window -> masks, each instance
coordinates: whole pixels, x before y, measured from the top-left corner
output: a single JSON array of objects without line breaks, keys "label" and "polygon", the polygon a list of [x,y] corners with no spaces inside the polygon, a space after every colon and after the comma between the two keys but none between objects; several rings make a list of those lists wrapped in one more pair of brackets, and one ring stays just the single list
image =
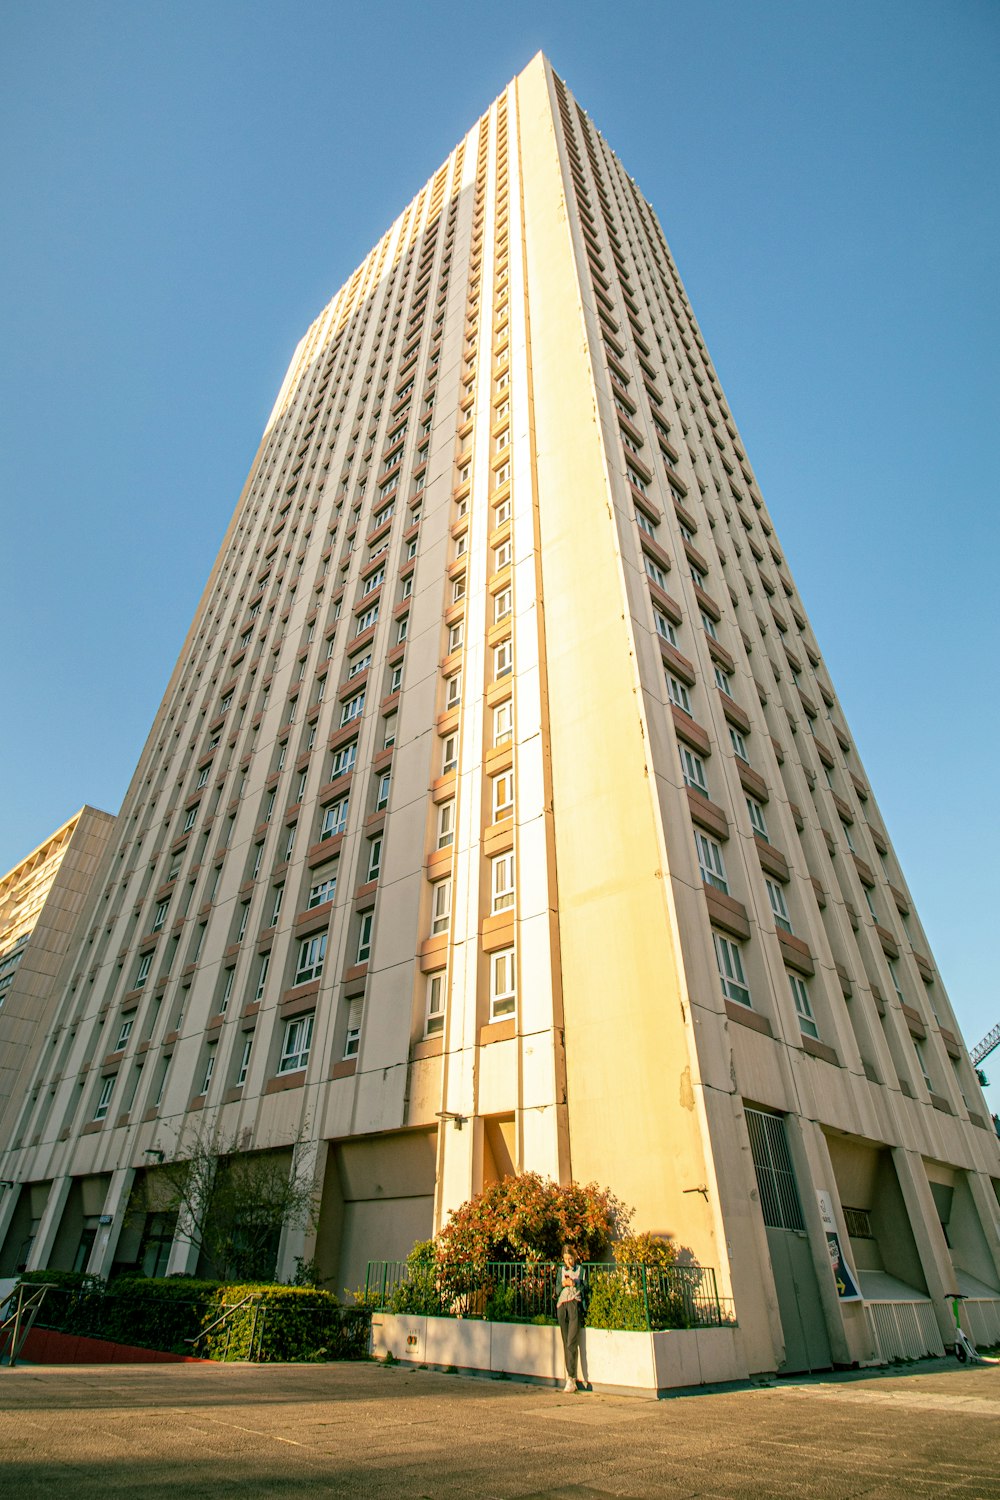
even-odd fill
[{"label": "window", "polygon": [[255,846],[251,879],[256,879],[259,873],[263,861],[264,847],[264,842],[262,841]]},{"label": "window", "polygon": [[515,897],[514,852],[510,851],[492,858],[492,912],[496,913],[513,908]]},{"label": "window", "polygon": [[231,998],[233,990],[235,977],[235,967],[226,968],[223,992],[220,1002],[219,1012],[224,1014],[228,1008],[229,1002]]},{"label": "window", "polygon": [[456,768],[458,761],[458,734],[452,733],[444,738],[442,749],[442,774],[446,774]]},{"label": "window", "polygon": [[267,978],[270,960],[270,954],[266,953],[261,956],[258,973],[258,979],[254,997],[254,1001],[258,1003],[262,1000],[265,992]]},{"label": "window", "polygon": [[388,804],[391,780],[391,772],[385,771],[378,777],[375,806],[375,811],[380,811],[386,808]]},{"label": "window", "polygon": [[494,527],[498,528],[508,522],[511,516],[511,502],[509,497],[502,501],[495,507],[494,518]]},{"label": "window", "polygon": [[745,800],[751,826],[754,832],[767,842],[769,838],[763,807],[755,798],[746,797]]},{"label": "window", "polygon": [[499,545],[494,551],[494,569],[497,573],[511,564],[511,542],[507,540]]},{"label": "window", "polygon": [[810,1003],[806,984],[800,976],[789,971],[786,972],[790,990],[797,1013],[800,1029],[805,1035],[818,1040],[819,1034]]},{"label": "window", "polygon": [[182,832],[190,830],[193,827],[196,820],[198,809],[198,804],[187,810],[182,827]]},{"label": "window", "polygon": [[493,952],[491,957],[490,1012],[491,1021],[514,1013],[516,1001],[514,951],[513,947]]},{"label": "window", "polygon": [[875,922],[878,923],[879,918],[870,889],[867,885],[862,885],[862,889],[865,901],[870,914]]},{"label": "window", "polygon": [[245,935],[248,923],[250,904],[248,901],[241,904],[240,913],[240,920],[237,932],[236,943],[240,943]]},{"label": "window", "polygon": [[676,647],[678,643],[675,629],[672,623],[660,609],[654,606],[654,619],[657,632],[667,642]]},{"label": "window", "polygon": [[856,853],[856,847],[853,839],[850,825],[846,822],[842,822],[842,827],[846,843],[848,848],[852,853]]},{"label": "window", "polygon": [[690,787],[708,797],[706,769],[704,760],[687,746],[682,743],[679,748],[683,779],[686,786]]},{"label": "window", "polygon": [[369,841],[369,853],[367,871],[367,882],[375,881],[379,878],[380,872],[383,842],[381,837],[376,837]]},{"label": "window", "polygon": [[397,645],[405,642],[408,635],[408,624],[409,616],[406,615],[397,622],[396,641]]},{"label": "window", "polygon": [[445,701],[447,710],[456,707],[461,703],[462,685],[462,674],[458,672],[447,678],[445,684]]},{"label": "window", "polygon": [[168,909],[169,905],[169,901],[162,901],[156,908],[152,925],[152,931],[158,931],[163,927]]},{"label": "window", "polygon": [[361,914],[359,925],[357,953],[355,960],[357,964],[367,963],[371,957],[372,936],[374,917],[374,911],[370,910]]},{"label": "window", "polygon": [[498,467],[495,472],[494,481],[494,488],[498,488],[510,480],[511,475],[510,464],[509,460]]},{"label": "window", "polygon": [[244,1036],[239,1067],[236,1079],[236,1087],[242,1087],[246,1081],[253,1042],[253,1033]]},{"label": "window", "polygon": [[344,1060],[357,1056],[359,1050],[361,1025],[363,1012],[363,997],[355,997],[348,1001],[344,1054]]},{"label": "window", "polygon": [[269,925],[274,926],[277,922],[280,913],[284,888],[283,882],[274,887],[274,898]]},{"label": "window", "polygon": [[403,670],[402,663],[398,663],[392,669],[389,680],[387,693],[391,695],[400,690]]},{"label": "window", "polygon": [[509,741],[512,736],[512,703],[510,699],[494,708],[493,721],[493,742],[494,746],[500,745]]},{"label": "window", "polygon": [[101,1087],[93,1117],[95,1121],[104,1119],[108,1113],[117,1075],[111,1075],[102,1080]]},{"label": "window", "polygon": [[452,799],[440,805],[438,812],[438,822],[437,845],[439,849],[453,845],[455,833],[455,801]]},{"label": "window", "polygon": [[923,1078],[929,1092],[934,1092],[934,1087],[927,1066],[925,1047],[924,1043],[920,1038],[912,1037],[913,1044],[921,1070]]},{"label": "window", "polygon": [[143,986],[147,979],[151,968],[153,955],[152,952],[144,953],[140,958],[136,974],[133,984],[133,988],[139,988]]},{"label": "window", "polygon": [[732,681],[730,675],[719,666],[715,664],[714,669],[714,680],[719,690],[732,697]]},{"label": "window", "polygon": [[448,637],[447,652],[449,654],[460,649],[463,643],[464,629],[464,622],[460,620],[451,626],[449,630]]},{"label": "window", "polygon": [[308,898],[307,909],[311,909],[334,899],[337,885],[337,875],[333,874],[323,878],[311,887]]},{"label": "window", "polygon": [[360,716],[363,711],[365,702],[365,692],[363,691],[345,703],[342,709],[340,722],[342,727]]},{"label": "window", "polygon": [[661,567],[649,555],[643,552],[643,564],[648,577],[662,590],[666,591],[666,577]]},{"label": "window", "polygon": [[798,1195],[793,1165],[787,1143],[783,1117],[747,1107],[744,1111],[752,1153],[764,1223],[769,1227],[802,1232],[805,1227]]},{"label": "window", "polygon": [[704,882],[728,894],[728,886],[725,871],[721,846],[698,829],[695,829],[695,842],[700,872]]},{"label": "window", "polygon": [[295,836],[297,829],[297,823],[292,823],[287,830],[283,855],[284,860],[288,861],[291,857],[294,845]]},{"label": "window", "polygon": [[668,692],[668,698],[670,703],[691,715],[691,703],[687,688],[677,677],[669,672],[665,673]]},{"label": "window", "polygon": [[732,747],[737,757],[749,764],[749,755],[745,740],[741,732],[730,725],[729,728],[729,735]]},{"label": "window", "polygon": [[512,670],[512,641],[508,639],[499,643],[494,649],[494,676],[498,679],[509,674]]},{"label": "window", "polygon": [[378,568],[365,579],[362,591],[362,597],[367,596],[381,585],[385,577],[385,571],[384,566]]},{"label": "window", "polygon": [[792,930],[782,888],[767,877],[765,881],[769,903],[777,927],[790,934]]},{"label": "window", "polygon": [[723,994],[725,998],[751,1008],[750,991],[745,978],[739,944],[713,930],[713,941]]},{"label": "window", "polygon": [[308,1061],[312,1038],[314,1021],[314,1013],[286,1022],[278,1071],[279,1075],[305,1069]]},{"label": "window", "polygon": [[657,523],[652,520],[643,510],[636,506],[634,510],[635,519],[640,529],[651,538],[655,538],[658,528]]},{"label": "window", "polygon": [[357,741],[338,748],[333,754],[330,771],[330,781],[334,780],[352,770],[356,761],[357,753]]},{"label": "window", "polygon": [[322,933],[300,941],[297,966],[294,978],[294,984],[306,983],[321,976],[327,944],[327,933]]},{"label": "window", "polygon": [[512,816],[514,795],[513,778],[513,770],[507,770],[493,778],[493,822]]},{"label": "window", "polygon": [[445,1008],[445,973],[436,973],[428,976],[426,988],[426,1001],[424,1035],[430,1037],[441,1034],[444,1028]]},{"label": "window", "polygon": [[332,804],[324,810],[320,833],[320,841],[343,833],[346,827],[349,797],[343,797]]},{"label": "window", "polygon": [[886,960],[896,995],[902,1005],[906,1003],[905,997],[900,984],[897,966],[895,960],[888,956]]},{"label": "window", "polygon": [[348,669],[347,677],[348,681],[358,675],[369,667],[372,660],[372,656],[371,652],[366,652],[353,659]]},{"label": "window", "polygon": [[[454,580],[452,592],[452,598],[453,602],[458,602],[465,597],[466,589],[466,582],[464,576]],[[405,592],[403,597],[406,597]]]},{"label": "window", "polygon": [[383,738],[383,748],[391,747],[395,741],[397,718],[396,712],[393,712],[385,716],[385,726]]},{"label": "window", "polygon": [[508,617],[512,610],[512,589],[508,586],[500,591],[496,596],[494,603],[494,621],[498,622]]},{"label": "window", "polygon": [[706,634],[714,640],[718,640],[717,632],[715,622],[703,609],[700,613],[701,622]]},{"label": "window", "polygon": [[210,1043],[206,1051],[205,1066],[199,1093],[203,1095],[207,1094],[212,1080],[217,1052],[217,1043]]},{"label": "window", "polygon": [[431,930],[432,934],[446,933],[450,929],[451,917],[452,879],[445,879],[434,884],[432,888],[432,898],[431,907],[432,915]]},{"label": "window", "polygon": [[204,766],[200,772],[196,784],[196,789],[200,789],[206,785],[208,781],[210,772],[210,767]]},{"label": "window", "polygon": [[123,1050],[127,1043],[134,1025],[134,1018],[130,1016],[126,1018],[122,1021],[117,1039],[113,1050],[118,1051]]},{"label": "window", "polygon": [[706,582],[706,575],[696,567],[692,565],[689,570],[691,578],[695,585],[703,589]]}]

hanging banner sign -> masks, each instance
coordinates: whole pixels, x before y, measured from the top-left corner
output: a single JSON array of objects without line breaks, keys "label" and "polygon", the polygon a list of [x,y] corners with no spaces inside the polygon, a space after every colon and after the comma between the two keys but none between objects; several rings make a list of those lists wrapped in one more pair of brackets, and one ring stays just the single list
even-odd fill
[{"label": "hanging banner sign", "polygon": [[842,1251],[835,1219],[832,1198],[827,1191],[817,1189],[817,1198],[830,1256],[830,1262],[839,1298],[846,1301],[862,1300],[862,1294],[858,1288]]}]

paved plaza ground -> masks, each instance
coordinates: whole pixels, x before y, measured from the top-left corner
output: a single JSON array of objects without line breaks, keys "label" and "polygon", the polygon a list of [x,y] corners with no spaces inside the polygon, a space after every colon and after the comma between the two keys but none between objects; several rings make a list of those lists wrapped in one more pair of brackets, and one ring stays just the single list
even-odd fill
[{"label": "paved plaza ground", "polygon": [[18,1500],[40,1497],[125,1497],[330,1496],[489,1500],[602,1500],[606,1497],[781,1497],[832,1500],[939,1497],[1000,1498],[1000,1367],[965,1369],[934,1360],[893,1373],[816,1377],[756,1388],[716,1389],[659,1401],[589,1393],[567,1395],[537,1386],[369,1364],[22,1367],[0,1370],[0,1494]]}]

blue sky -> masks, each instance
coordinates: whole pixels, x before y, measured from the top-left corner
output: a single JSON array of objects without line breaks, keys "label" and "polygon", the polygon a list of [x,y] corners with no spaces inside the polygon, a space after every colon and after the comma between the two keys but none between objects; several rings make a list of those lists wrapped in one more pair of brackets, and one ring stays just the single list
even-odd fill
[{"label": "blue sky", "polygon": [[991,458],[997,415],[998,78],[1000,9],[992,0],[802,0],[528,3],[320,4],[307,0],[173,0],[157,6],[113,0],[17,0],[0,9],[0,169],[6,225],[0,246],[0,482],[5,587],[0,597],[5,713],[0,869],[7,869],[83,802],[118,809],[292,350],[303,329],[504,84],[541,46],[658,209],[970,1044],[1000,1019],[990,936],[998,907],[995,849],[997,476]]}]

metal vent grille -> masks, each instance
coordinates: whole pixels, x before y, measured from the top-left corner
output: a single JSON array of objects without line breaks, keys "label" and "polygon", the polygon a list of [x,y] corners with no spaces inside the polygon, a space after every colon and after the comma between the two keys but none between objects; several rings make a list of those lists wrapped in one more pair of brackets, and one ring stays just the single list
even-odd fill
[{"label": "metal vent grille", "polygon": [[745,1112],[764,1221],[767,1227],[798,1231],[804,1231],[804,1223],[782,1117],[746,1107]]},{"label": "metal vent grille", "polygon": [[848,1235],[853,1238],[871,1239],[875,1237],[872,1230],[870,1214],[867,1209],[852,1208],[844,1206],[843,1211]]}]

